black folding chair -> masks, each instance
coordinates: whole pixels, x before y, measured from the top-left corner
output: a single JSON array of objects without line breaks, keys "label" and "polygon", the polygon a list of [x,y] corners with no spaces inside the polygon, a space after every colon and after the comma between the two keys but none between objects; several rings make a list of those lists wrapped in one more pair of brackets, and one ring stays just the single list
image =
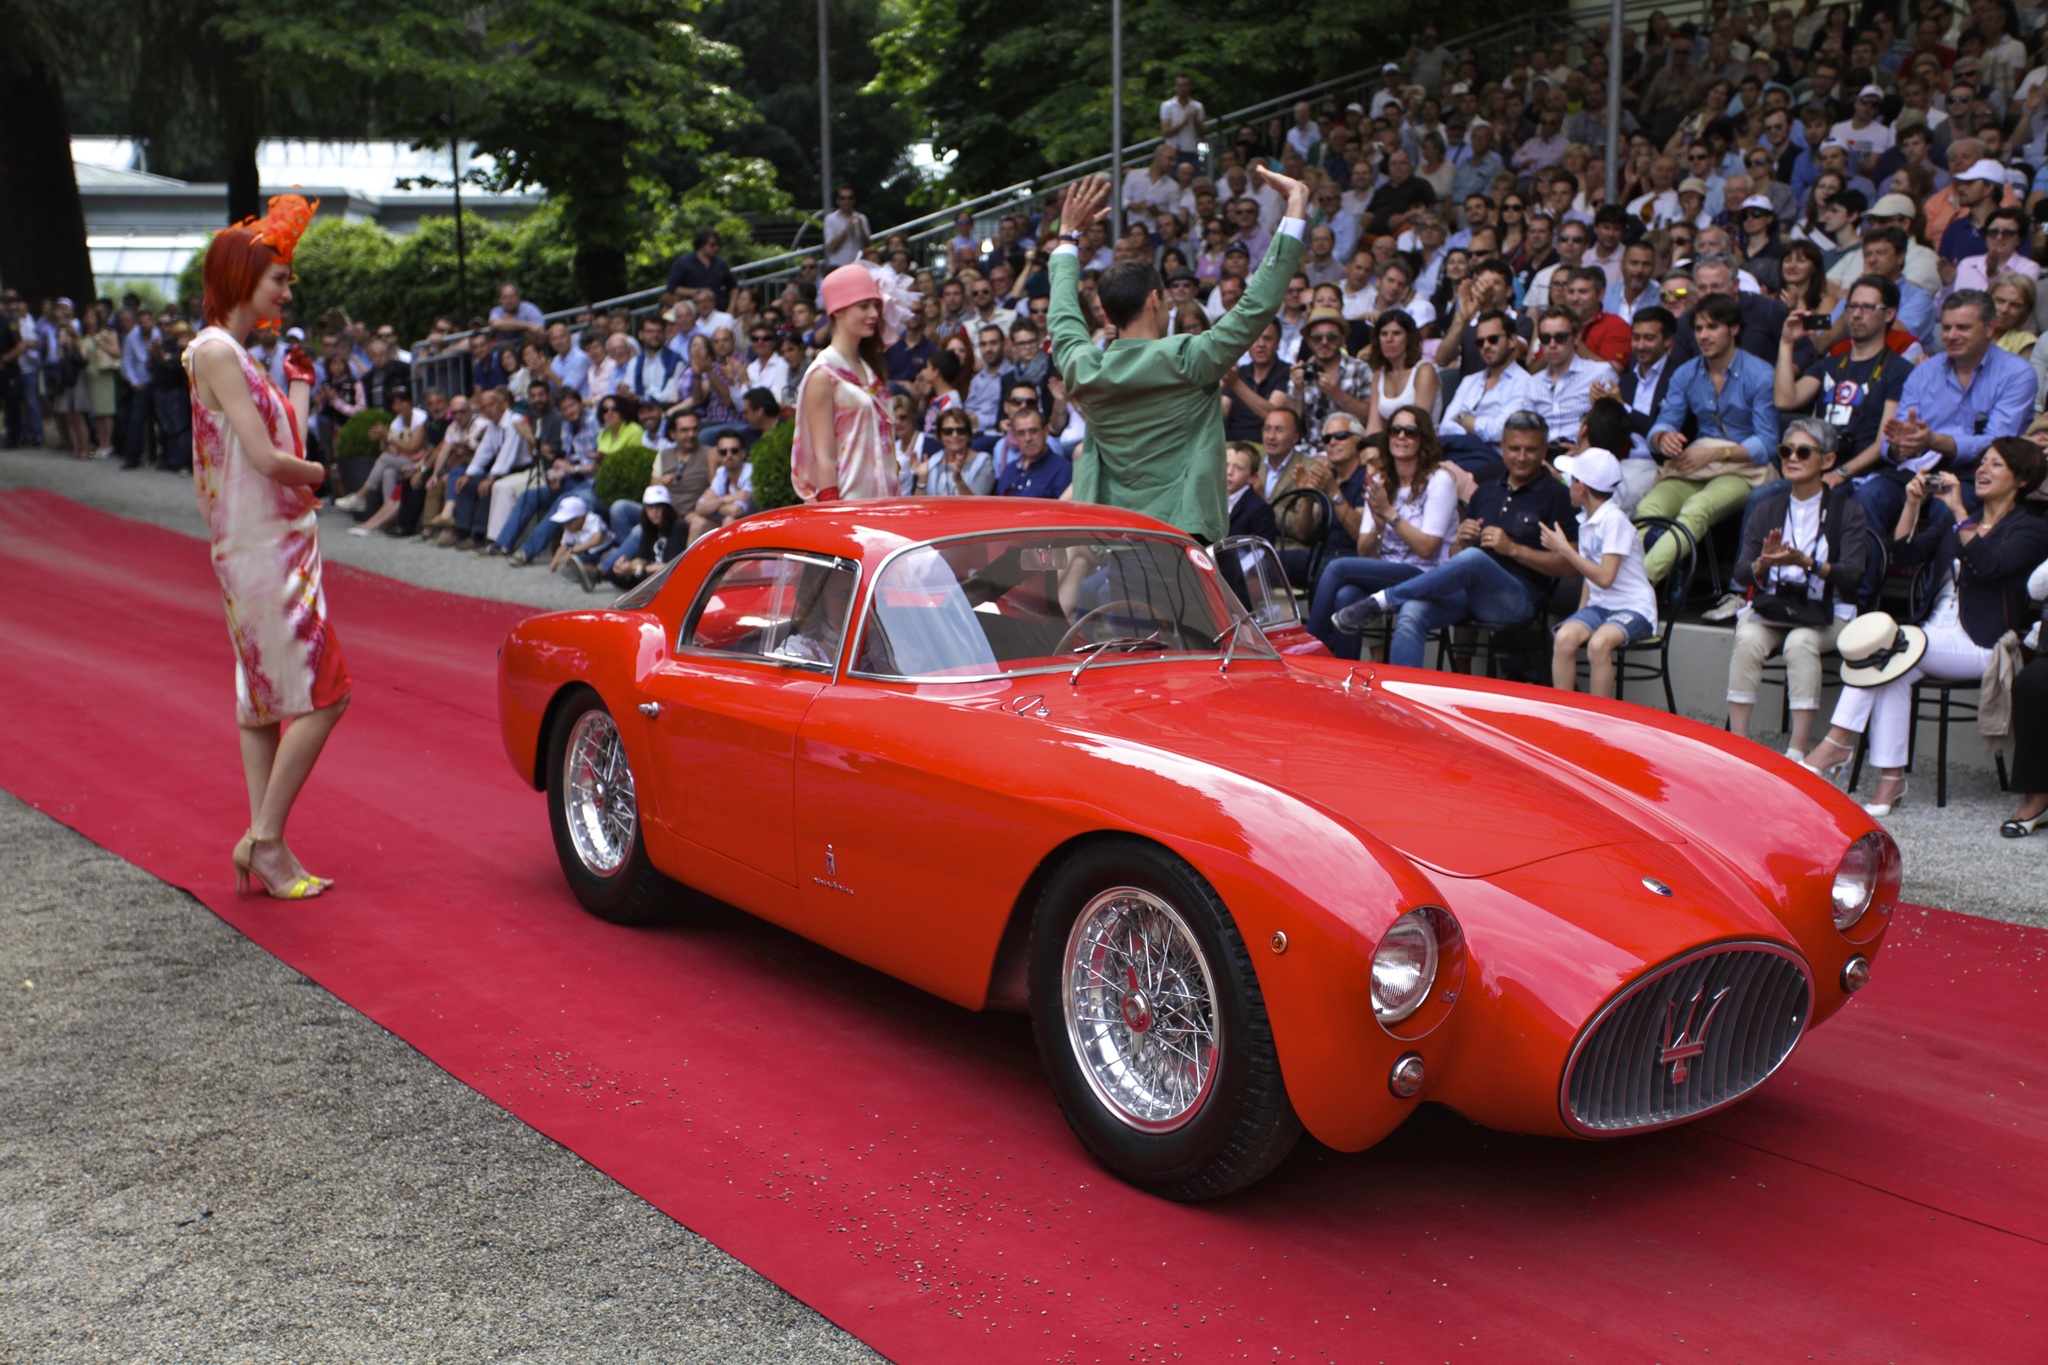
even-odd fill
[{"label": "black folding chair", "polygon": [[[1656,630],[1646,639],[1625,646],[1616,652],[1617,699],[1625,699],[1626,685],[1631,681],[1656,681],[1661,683],[1668,711],[1676,715],[1675,695],[1670,674],[1670,650],[1676,619],[1690,592],[1697,563],[1697,545],[1689,531],[1675,519],[1663,517],[1640,517],[1634,522],[1647,552],[1664,534],[1680,537],[1677,555],[1671,569],[1661,584],[1654,585],[1659,618]],[[1647,655],[1654,651],[1655,662],[1630,655]]]}]

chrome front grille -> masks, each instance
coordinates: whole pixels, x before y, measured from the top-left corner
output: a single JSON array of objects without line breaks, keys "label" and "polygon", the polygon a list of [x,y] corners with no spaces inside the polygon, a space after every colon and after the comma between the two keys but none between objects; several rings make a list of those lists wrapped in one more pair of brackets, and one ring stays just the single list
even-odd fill
[{"label": "chrome front grille", "polygon": [[1656,968],[1615,996],[1583,1031],[1566,1065],[1560,1103],[1566,1125],[1581,1135],[1596,1136],[1648,1130],[1684,1122],[1736,1101],[1768,1078],[1795,1048],[1811,1012],[1812,982],[1804,961],[1787,949],[1767,942],[1719,944],[1688,953]]}]

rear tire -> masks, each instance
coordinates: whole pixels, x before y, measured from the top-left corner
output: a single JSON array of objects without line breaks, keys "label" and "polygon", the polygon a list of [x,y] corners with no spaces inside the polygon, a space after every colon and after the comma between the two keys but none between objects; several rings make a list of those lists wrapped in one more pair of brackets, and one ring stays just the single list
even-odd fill
[{"label": "rear tire", "polygon": [[1264,1178],[1289,1154],[1302,1130],[1285,1090],[1266,1012],[1246,947],[1220,898],[1188,863],[1153,845],[1121,838],[1083,849],[1048,879],[1035,912],[1029,952],[1031,1010],[1040,1054],[1068,1124],[1091,1154],[1118,1178],[1168,1199],[1187,1202],[1221,1197]]},{"label": "rear tire", "polygon": [[553,723],[547,749],[547,789],[551,828],[559,862],[571,890],[587,910],[612,923],[638,926],[661,917],[673,885],[653,867],[645,848],[634,776],[615,722],[597,694],[586,689],[561,708]]}]

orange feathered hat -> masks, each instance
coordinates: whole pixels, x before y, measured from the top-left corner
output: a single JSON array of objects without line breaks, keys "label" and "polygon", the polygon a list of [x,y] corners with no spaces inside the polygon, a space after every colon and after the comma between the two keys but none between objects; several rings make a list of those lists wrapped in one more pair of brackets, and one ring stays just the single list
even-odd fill
[{"label": "orange feathered hat", "polygon": [[310,203],[301,195],[290,193],[272,197],[268,202],[269,213],[262,219],[249,218],[235,226],[249,230],[256,239],[270,246],[281,263],[290,264],[300,238],[316,212],[320,201]]}]

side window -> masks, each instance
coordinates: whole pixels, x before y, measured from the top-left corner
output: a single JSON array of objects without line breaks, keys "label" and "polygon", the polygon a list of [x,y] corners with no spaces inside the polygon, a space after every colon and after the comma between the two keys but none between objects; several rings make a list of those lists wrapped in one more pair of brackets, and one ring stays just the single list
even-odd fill
[{"label": "side window", "polygon": [[714,570],[683,633],[682,647],[826,670],[836,666],[856,585],[854,566],[827,557],[789,553],[753,553],[734,556]]}]

